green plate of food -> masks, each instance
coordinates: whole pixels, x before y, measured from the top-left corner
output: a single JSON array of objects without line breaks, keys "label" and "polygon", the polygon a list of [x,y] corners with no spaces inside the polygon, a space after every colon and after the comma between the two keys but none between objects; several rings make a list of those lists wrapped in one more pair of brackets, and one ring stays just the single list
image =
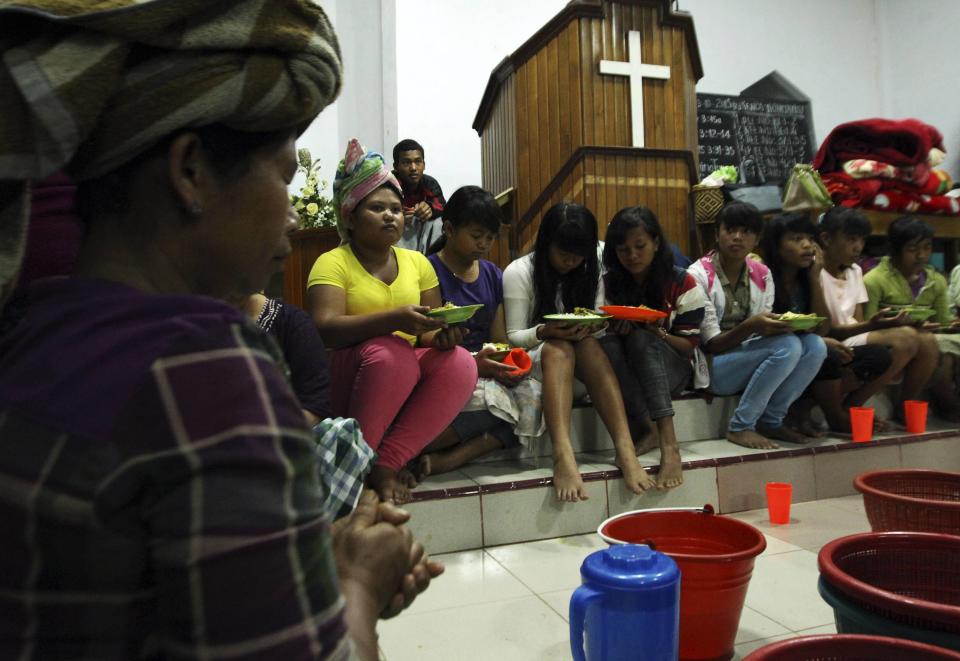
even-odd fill
[{"label": "green plate of food", "polygon": [[810,314],[800,314],[791,312],[787,312],[780,315],[779,319],[789,324],[795,330],[811,330],[820,324],[826,318],[812,313]]},{"label": "green plate of food", "polygon": [[604,323],[611,318],[611,315],[604,314],[591,309],[576,307],[572,313],[562,313],[546,315],[543,318],[548,321],[555,321],[570,324],[599,325]]},{"label": "green plate of food", "polygon": [[426,316],[440,318],[450,324],[454,324],[461,323],[471,318],[477,311],[483,307],[483,304],[477,304],[465,306],[457,306],[451,303],[432,309],[426,313]]}]

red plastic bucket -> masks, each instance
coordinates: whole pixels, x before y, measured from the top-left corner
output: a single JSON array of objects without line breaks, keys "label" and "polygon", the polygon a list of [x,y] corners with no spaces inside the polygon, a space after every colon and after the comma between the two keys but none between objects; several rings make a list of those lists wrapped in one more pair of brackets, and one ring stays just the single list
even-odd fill
[{"label": "red plastic bucket", "polygon": [[748,524],[712,513],[713,509],[709,505],[697,510],[642,510],[624,513],[607,519],[598,527],[598,533],[608,544],[629,543],[650,544],[676,561],[681,571],[680,626],[680,659],[687,661],[725,661],[733,656],[735,639],[755,559],[767,547],[763,533]]}]

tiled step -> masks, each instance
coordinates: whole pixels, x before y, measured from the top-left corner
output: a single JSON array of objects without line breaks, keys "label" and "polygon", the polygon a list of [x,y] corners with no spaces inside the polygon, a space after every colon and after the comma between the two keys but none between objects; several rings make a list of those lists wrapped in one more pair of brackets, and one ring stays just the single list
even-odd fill
[{"label": "tiled step", "polygon": [[[706,440],[721,437],[738,401],[737,397],[715,397],[708,401],[701,396],[691,395],[673,401],[675,413],[674,419],[677,436],[683,442]],[[613,442],[592,405],[574,407],[571,418],[571,439],[575,453],[589,453],[613,449]],[[519,448],[491,453],[480,459],[477,463],[491,463],[552,456],[549,438],[545,437],[528,448]]]},{"label": "tiled step", "polygon": [[[872,442],[855,444],[844,438],[828,437],[803,446],[792,446],[776,450],[749,450],[722,440],[688,441],[680,444],[684,462],[684,485],[667,492],[651,491],[638,496],[626,490],[618,469],[611,463],[612,451],[601,449],[577,454],[589,499],[575,504],[557,502],[552,485],[552,466],[549,456],[477,463],[452,473],[428,478],[415,492],[415,501],[405,506],[413,515],[410,526],[433,554],[593,532],[606,517],[630,510],[657,507],[691,507],[711,503],[722,513],[764,508],[764,483],[770,480],[792,482],[794,503],[854,494],[852,479],[863,471],[898,467],[933,468],[960,472],[960,428],[931,419],[926,434],[912,436],[900,431],[880,435]],[[656,450],[641,456],[641,463],[655,473],[659,457]]]}]

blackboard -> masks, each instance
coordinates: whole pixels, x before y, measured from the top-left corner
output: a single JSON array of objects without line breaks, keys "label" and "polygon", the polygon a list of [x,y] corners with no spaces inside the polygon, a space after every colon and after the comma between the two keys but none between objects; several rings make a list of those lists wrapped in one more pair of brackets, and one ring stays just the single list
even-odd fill
[{"label": "blackboard", "polygon": [[697,94],[697,106],[700,178],[705,177],[722,165],[734,165],[740,174],[740,183],[753,184],[783,184],[796,163],[812,161],[814,142],[809,102],[708,94]]}]

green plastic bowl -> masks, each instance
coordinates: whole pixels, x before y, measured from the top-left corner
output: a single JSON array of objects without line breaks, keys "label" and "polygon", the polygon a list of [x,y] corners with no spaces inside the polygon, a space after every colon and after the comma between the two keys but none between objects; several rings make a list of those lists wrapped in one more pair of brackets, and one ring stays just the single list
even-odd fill
[{"label": "green plastic bowl", "polygon": [[936,311],[930,308],[914,307],[909,307],[905,309],[913,320],[917,322],[924,322],[934,315]]},{"label": "green plastic bowl", "polygon": [[791,326],[795,330],[809,330],[814,328],[822,322],[826,318],[817,316],[812,318],[792,319],[782,320]]},{"label": "green plastic bowl", "polygon": [[475,304],[466,306],[442,309],[435,309],[426,313],[426,316],[440,318],[450,324],[461,323],[471,318],[477,311],[483,307],[483,304]]}]

